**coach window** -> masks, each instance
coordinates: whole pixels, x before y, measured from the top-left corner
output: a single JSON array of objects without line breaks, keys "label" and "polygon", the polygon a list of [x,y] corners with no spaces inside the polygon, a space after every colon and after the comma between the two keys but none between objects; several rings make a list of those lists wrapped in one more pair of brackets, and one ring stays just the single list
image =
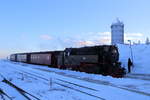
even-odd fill
[{"label": "coach window", "polygon": [[47,56],[47,60],[50,60],[50,56]]}]

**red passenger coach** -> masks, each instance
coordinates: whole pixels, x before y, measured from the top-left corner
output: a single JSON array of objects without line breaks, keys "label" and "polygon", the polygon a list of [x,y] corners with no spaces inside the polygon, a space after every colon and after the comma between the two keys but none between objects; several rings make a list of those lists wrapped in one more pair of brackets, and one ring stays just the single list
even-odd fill
[{"label": "red passenger coach", "polygon": [[30,59],[30,63],[37,64],[47,65],[51,65],[51,53],[43,53],[45,54],[37,53],[33,53],[35,54],[30,54],[31,58]]},{"label": "red passenger coach", "polygon": [[38,52],[26,53],[22,53],[14,54],[10,55],[10,60],[13,61],[28,63],[33,64],[46,65],[54,67],[57,67],[63,65],[63,51],[49,51],[47,52]]},{"label": "red passenger coach", "polygon": [[[16,61],[21,62],[29,63],[32,64],[47,65],[52,67],[56,67],[62,65],[62,58],[63,52],[61,51],[50,51],[46,52],[35,52],[29,53],[15,54],[16,56]],[[13,59],[14,55],[12,55],[12,59],[10,60],[14,61]]]}]

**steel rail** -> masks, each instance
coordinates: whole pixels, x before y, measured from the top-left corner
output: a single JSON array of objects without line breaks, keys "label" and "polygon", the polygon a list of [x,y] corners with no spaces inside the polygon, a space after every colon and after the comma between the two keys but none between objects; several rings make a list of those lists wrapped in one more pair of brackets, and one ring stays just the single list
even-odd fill
[{"label": "steel rail", "polygon": [[13,83],[9,81],[1,74],[0,75],[2,77],[3,77],[2,83],[3,82],[7,84],[13,88],[14,88],[22,95],[28,100],[33,100],[29,98],[26,94],[27,94],[36,99],[37,100],[42,100],[33,95],[20,88]]},{"label": "steel rail", "polygon": [[[107,100],[103,98],[89,93],[82,91],[78,89],[76,89],[72,87],[70,87],[66,85],[56,82],[54,82],[55,84],[68,88],[81,93],[94,97],[98,99],[105,100]],[[66,83],[71,84],[75,86],[81,87],[85,89],[88,89],[93,91],[97,91],[99,90],[94,89],[84,86],[77,84],[67,81],[56,78],[56,80],[62,81]],[[21,72],[25,74],[30,75],[33,77],[33,76],[37,78],[42,79],[45,81],[49,81],[49,79],[48,79],[44,77],[44,78],[38,75],[35,75],[35,74],[24,71],[20,71],[19,69],[19,72]],[[17,70],[18,70],[18,69],[17,68]]]},{"label": "steel rail", "polygon": [[12,97],[11,97],[8,95],[0,88],[0,95],[4,94],[2,95],[4,95],[11,100],[13,100]]},{"label": "steel rail", "polygon": [[103,98],[102,97],[96,96],[86,92],[82,91],[78,89],[73,88],[63,84],[55,82],[57,84],[64,87],[77,91],[85,94],[90,96],[103,100],[107,100]]}]

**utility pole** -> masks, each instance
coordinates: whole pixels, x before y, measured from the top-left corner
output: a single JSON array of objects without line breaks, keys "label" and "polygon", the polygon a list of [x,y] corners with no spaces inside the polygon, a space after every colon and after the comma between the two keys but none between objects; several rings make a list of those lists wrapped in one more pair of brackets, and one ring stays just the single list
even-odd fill
[{"label": "utility pole", "polygon": [[128,40],[128,41],[130,44],[129,43],[130,47],[131,57],[133,66],[134,66],[133,59],[133,53],[131,45],[131,40]]}]

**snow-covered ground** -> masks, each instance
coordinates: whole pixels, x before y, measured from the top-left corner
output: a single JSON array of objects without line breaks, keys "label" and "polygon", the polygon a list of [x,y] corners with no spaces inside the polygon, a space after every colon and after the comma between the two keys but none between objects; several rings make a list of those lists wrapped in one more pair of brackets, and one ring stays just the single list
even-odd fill
[{"label": "snow-covered ground", "polygon": [[[56,68],[49,68],[45,66],[33,65],[21,63],[16,63],[3,60],[1,61],[0,62],[0,73],[5,76],[9,80],[21,88],[22,88],[30,93],[35,96],[41,99],[42,100],[102,100],[131,100],[135,100],[133,99],[140,100],[149,100],[150,98],[150,81],[146,80],[133,79],[127,78],[120,78],[116,79],[109,76],[105,76],[97,75],[71,71],[55,69]],[[51,81],[45,81],[36,77],[25,73],[31,73],[34,75],[40,76],[45,78],[48,80],[52,79],[52,85],[49,85]],[[10,94],[10,91],[6,89],[8,94],[12,97],[16,98],[12,100],[21,100],[14,96],[16,96],[16,91],[12,94]],[[80,85],[80,87],[78,86],[71,85],[71,84],[60,81],[57,79],[70,82]],[[80,91],[73,90],[67,87],[62,86],[55,83],[59,83],[72,88],[79,90]],[[87,87],[91,89],[88,89],[82,88],[81,86]],[[83,93],[82,92],[87,92],[85,93],[87,94]],[[94,96],[89,96],[92,95]]]},{"label": "snow-covered ground", "polygon": [[[0,60],[0,89],[4,91],[9,97],[13,98],[13,100],[26,100],[27,98],[22,95],[17,91],[9,85],[2,82],[3,78],[1,75],[5,76],[5,78],[19,87],[38,98],[41,100],[150,100],[150,75],[149,77],[150,71],[150,67],[149,66],[150,64],[148,55],[150,54],[150,45],[134,45],[132,47],[134,59],[134,66],[131,73],[126,76],[127,77],[121,78],[113,78],[110,76],[105,76],[92,74],[88,74],[83,72],[78,72],[66,70],[62,70],[54,68],[50,68],[46,66],[34,65],[27,64],[23,63],[13,62],[5,60]],[[128,45],[118,45],[120,54],[120,60],[125,68],[127,68],[127,61],[130,56],[130,49]],[[3,96],[0,91],[0,100],[11,100],[7,96]],[[28,95],[26,95],[33,99],[30,100],[38,100]],[[132,74],[135,75],[133,78]],[[147,76],[147,78],[144,77]]]}]

